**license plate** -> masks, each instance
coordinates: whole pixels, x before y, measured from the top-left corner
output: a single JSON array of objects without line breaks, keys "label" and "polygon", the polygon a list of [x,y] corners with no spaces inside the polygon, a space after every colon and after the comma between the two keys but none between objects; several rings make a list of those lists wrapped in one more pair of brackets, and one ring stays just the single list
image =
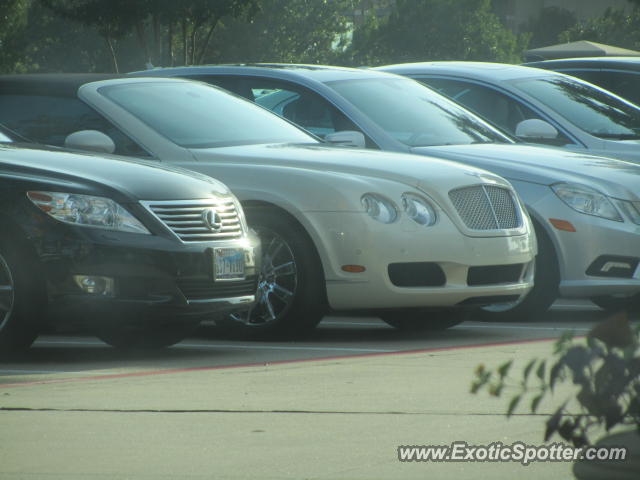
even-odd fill
[{"label": "license plate", "polygon": [[244,250],[235,248],[214,248],[214,281],[219,281],[240,280],[245,278],[245,271]]}]

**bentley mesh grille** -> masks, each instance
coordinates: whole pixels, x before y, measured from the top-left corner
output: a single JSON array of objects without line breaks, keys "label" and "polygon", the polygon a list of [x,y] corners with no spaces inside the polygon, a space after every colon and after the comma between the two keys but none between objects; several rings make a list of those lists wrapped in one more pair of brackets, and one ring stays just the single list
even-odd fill
[{"label": "bentley mesh grille", "polygon": [[513,229],[521,226],[521,221],[514,198],[509,189],[491,185],[476,185],[478,186],[464,187],[450,191],[449,196],[458,213],[467,227],[473,230]]},{"label": "bentley mesh grille", "polygon": [[[210,200],[146,202],[146,206],[174,233],[184,242],[199,242],[217,240],[234,239],[242,236],[242,225],[234,202],[229,199],[218,200],[212,199]],[[209,222],[206,214],[213,209],[218,216],[209,214]]]}]

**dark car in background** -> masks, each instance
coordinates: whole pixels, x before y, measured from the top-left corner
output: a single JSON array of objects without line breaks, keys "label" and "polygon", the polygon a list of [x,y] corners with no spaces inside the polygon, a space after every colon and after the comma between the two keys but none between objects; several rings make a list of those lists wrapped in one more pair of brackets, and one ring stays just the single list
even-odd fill
[{"label": "dark car in background", "polygon": [[0,137],[0,282],[0,355],[28,347],[42,330],[52,324],[92,331],[109,344],[119,347],[159,347],[171,345],[183,339],[204,319],[249,308],[255,299],[259,243],[248,231],[241,206],[225,185],[211,178],[173,168],[152,166],[145,162],[102,157],[92,154],[30,148],[8,143],[12,134],[8,131]]},{"label": "dark car in background", "polygon": [[522,65],[554,71],[577,77],[610,91],[640,106],[640,57],[588,57],[586,58],[573,58],[530,62]]}]

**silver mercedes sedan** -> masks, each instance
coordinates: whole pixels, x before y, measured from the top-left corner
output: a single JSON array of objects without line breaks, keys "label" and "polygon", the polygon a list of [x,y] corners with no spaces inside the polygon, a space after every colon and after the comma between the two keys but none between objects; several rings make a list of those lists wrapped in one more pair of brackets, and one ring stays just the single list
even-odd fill
[{"label": "silver mercedes sedan", "polygon": [[423,83],[446,95],[511,134],[526,142],[558,146],[569,150],[606,156],[640,163],[640,107],[606,90],[576,78],[556,72],[516,65],[478,62],[429,62],[386,66],[376,69],[410,77]]}]

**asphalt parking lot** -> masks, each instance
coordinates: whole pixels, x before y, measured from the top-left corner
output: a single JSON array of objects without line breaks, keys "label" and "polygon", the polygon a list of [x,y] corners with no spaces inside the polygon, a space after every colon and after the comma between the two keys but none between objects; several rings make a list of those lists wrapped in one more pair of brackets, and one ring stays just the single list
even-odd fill
[{"label": "asphalt parking lot", "polygon": [[218,333],[213,325],[204,325],[190,338],[171,348],[157,351],[123,352],[108,346],[96,338],[87,336],[42,335],[26,355],[0,365],[0,384],[46,379],[48,375],[81,375],[86,372],[98,371],[100,375],[133,370],[236,366],[328,358],[384,354],[401,352],[444,349],[454,347],[498,344],[530,340],[557,338],[562,331],[573,330],[578,335],[586,334],[593,324],[606,317],[606,313],[586,301],[559,301],[543,321],[532,323],[492,323],[469,321],[443,332],[399,332],[378,319],[370,317],[326,317],[316,330],[303,340],[279,342],[226,338]]},{"label": "asphalt parking lot", "polygon": [[470,321],[438,334],[399,334],[375,318],[328,317],[307,340],[292,342],[262,342],[220,338],[213,326],[203,325],[194,337],[163,351],[122,353],[91,337],[51,335],[40,338],[26,355],[0,366],[0,479],[49,479],[87,478],[110,479],[191,478],[330,479],[448,478],[565,478],[570,475],[571,464],[543,462],[527,466],[511,463],[473,463],[399,462],[397,448],[401,445],[438,445],[458,441],[480,444],[519,442],[535,445],[542,444],[544,414],[552,411],[553,405],[541,405],[541,415],[531,415],[524,411],[507,420],[504,415],[506,400],[468,394],[473,370],[479,363],[495,365],[514,357],[518,363],[551,352],[552,340],[567,328],[582,336],[606,314],[586,303],[557,305],[542,322],[499,324]]}]

